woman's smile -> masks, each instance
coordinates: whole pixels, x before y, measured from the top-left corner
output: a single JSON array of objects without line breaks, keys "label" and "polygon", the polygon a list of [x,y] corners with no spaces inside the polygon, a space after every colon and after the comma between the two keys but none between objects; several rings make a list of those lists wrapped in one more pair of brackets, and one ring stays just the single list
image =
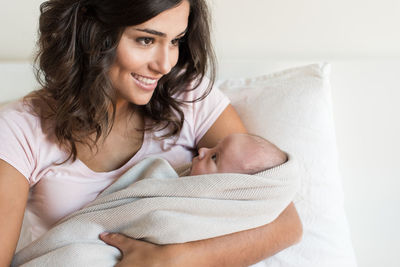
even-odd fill
[{"label": "woman's smile", "polygon": [[159,79],[147,78],[149,77],[142,76],[135,73],[131,73],[132,76],[136,84],[141,88],[145,90],[154,90],[156,87]]}]

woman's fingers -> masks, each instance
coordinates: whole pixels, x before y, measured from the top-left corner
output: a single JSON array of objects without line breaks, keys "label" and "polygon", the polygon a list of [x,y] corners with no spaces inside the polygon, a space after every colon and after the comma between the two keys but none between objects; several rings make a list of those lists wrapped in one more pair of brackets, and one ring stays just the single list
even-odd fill
[{"label": "woman's fingers", "polygon": [[176,257],[172,254],[170,246],[161,246],[147,242],[134,239],[118,233],[102,233],[99,237],[107,244],[113,246],[117,248],[121,251],[122,256],[119,263],[114,267],[142,266],[146,267],[151,266],[177,266],[176,264],[172,264],[168,265],[169,263],[173,263],[173,261]]},{"label": "woman's fingers", "polygon": [[117,233],[102,233],[99,238],[109,245],[113,246],[119,249],[122,253],[123,254],[127,253],[127,251],[133,248],[133,246],[136,242],[140,242],[133,239],[125,236],[125,235]]}]

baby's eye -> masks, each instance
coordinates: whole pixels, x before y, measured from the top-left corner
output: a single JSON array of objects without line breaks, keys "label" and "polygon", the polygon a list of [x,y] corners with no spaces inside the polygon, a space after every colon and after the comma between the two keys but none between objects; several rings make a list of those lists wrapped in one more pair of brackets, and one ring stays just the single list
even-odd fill
[{"label": "baby's eye", "polygon": [[217,158],[217,155],[215,154],[214,153],[211,157],[212,160],[216,162]]},{"label": "baby's eye", "polygon": [[141,38],[137,38],[136,41],[142,45],[147,46],[153,43],[154,41],[154,39],[149,37],[139,37]]}]

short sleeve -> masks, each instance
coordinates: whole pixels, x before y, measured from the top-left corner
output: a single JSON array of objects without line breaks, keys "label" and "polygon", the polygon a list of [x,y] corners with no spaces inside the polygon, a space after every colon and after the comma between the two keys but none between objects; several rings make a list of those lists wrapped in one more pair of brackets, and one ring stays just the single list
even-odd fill
[{"label": "short sleeve", "polygon": [[[210,128],[225,109],[229,105],[230,101],[227,96],[222,93],[218,87],[214,86],[209,94],[203,99],[199,101],[193,103],[193,120],[195,140],[196,145]],[[196,98],[200,97],[207,89],[210,80],[205,77],[199,87],[194,90]]]},{"label": "short sleeve", "polygon": [[0,112],[0,158],[8,163],[18,170],[31,184],[30,179],[32,173],[35,167],[34,147],[35,133],[35,129],[37,132],[37,121],[33,119],[32,115],[24,114],[19,110],[14,109],[13,105]]}]

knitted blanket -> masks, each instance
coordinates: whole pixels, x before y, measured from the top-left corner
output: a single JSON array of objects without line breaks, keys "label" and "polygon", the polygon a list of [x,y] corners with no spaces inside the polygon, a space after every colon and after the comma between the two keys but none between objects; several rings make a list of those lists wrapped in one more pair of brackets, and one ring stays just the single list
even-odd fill
[{"label": "knitted blanket", "polygon": [[180,177],[166,160],[155,158],[147,158],[134,166],[103,192],[92,202],[82,209],[65,218],[37,240],[18,252],[14,257],[12,266],[114,266],[121,255],[118,249],[104,243],[98,237],[101,232],[119,232],[136,239],[140,239],[159,244],[179,243],[210,238],[257,227],[271,222],[284,210],[294,197],[298,185],[297,172],[297,163],[290,157],[286,163],[255,175],[235,174],[214,174]]}]

